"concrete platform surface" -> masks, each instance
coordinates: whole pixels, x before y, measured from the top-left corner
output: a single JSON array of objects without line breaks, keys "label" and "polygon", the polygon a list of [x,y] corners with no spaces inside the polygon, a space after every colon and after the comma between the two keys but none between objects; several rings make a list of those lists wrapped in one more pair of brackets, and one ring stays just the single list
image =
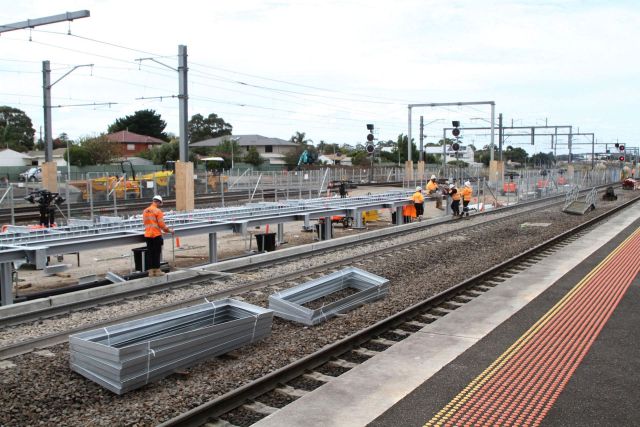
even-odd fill
[{"label": "concrete platform surface", "polygon": [[[535,265],[508,279],[496,287],[344,374],[258,422],[255,426],[361,426],[368,425],[387,426],[424,425],[435,413],[441,409],[480,372],[493,362],[514,340],[511,335],[491,343],[485,337],[494,335],[534,301],[570,272],[574,272],[574,280],[580,277],[580,265],[597,251],[606,252],[610,242],[640,218],[640,212],[631,208],[611,218],[576,241],[569,244]],[[535,313],[523,315],[520,334],[536,321],[539,315]],[[471,353],[470,349],[478,350],[463,363],[459,361]]]}]

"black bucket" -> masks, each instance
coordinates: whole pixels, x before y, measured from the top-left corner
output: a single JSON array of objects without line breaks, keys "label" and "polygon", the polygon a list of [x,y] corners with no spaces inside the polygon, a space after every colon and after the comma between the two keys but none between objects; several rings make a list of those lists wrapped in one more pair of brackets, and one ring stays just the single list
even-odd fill
[{"label": "black bucket", "polygon": [[257,247],[259,252],[268,251],[266,252],[275,251],[276,247],[276,233],[265,233],[263,234],[257,234],[255,235],[257,243]]}]

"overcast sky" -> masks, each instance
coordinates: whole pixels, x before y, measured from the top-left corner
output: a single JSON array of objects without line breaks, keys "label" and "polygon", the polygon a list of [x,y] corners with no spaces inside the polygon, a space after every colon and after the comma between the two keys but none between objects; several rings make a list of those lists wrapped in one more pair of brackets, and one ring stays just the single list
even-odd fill
[{"label": "overcast sky", "polygon": [[[379,140],[396,139],[398,134],[407,132],[407,103],[496,101],[496,113],[503,113],[506,125],[574,125],[574,132],[594,132],[600,143],[624,142],[634,147],[633,131],[640,108],[640,1],[516,1],[342,0],[302,1],[214,0],[200,1],[32,0],[2,1],[0,25],[85,9],[91,12],[90,18],[0,34],[0,103],[26,111],[38,132],[42,124],[42,60],[51,60],[53,82],[76,65],[95,64],[77,69],[52,87],[52,105],[115,103],[109,106],[82,106],[53,108],[53,136],[65,132],[72,138],[103,133],[114,120],[142,109],[154,109],[167,123],[167,132],[178,133],[178,88],[177,63],[178,45],[187,45],[189,58],[189,115],[216,113],[232,125],[234,134],[257,134],[288,139],[298,130],[315,142],[358,144],[365,142],[366,123],[374,123]],[[453,119],[468,127],[485,125],[491,116],[489,106],[414,109],[412,134],[417,138],[420,114],[426,122],[426,142],[435,142]],[[506,143],[524,147],[528,152],[550,151],[550,137],[540,136],[532,147],[528,137],[510,137]],[[463,131],[464,141],[480,147],[489,143],[488,132]],[[574,137],[575,143],[589,143],[589,137]],[[135,59],[152,57],[169,67],[148,60],[140,62]],[[576,146],[577,151],[590,151],[590,146]]]}]

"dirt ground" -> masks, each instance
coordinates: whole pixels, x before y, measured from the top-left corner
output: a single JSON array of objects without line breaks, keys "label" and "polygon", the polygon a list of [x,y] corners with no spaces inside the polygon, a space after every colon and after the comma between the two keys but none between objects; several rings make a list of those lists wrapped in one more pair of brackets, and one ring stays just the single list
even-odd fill
[{"label": "dirt ground", "polygon": [[[133,272],[134,266],[132,250],[143,245],[113,247],[83,252],[79,256],[80,265],[78,265],[78,257],[74,254],[66,254],[63,260],[58,261],[55,257],[51,258],[50,265],[66,264],[70,267],[65,271],[52,276],[45,276],[41,270],[18,269],[17,295],[21,295],[76,284],[83,277],[95,276],[101,280],[108,271],[121,275]],[[163,258],[173,269],[194,266],[208,263],[208,235],[179,238],[177,242],[166,236],[163,251]],[[218,233],[218,260],[247,255],[257,250],[255,234],[265,233],[265,226],[248,230],[246,235],[230,233]],[[303,231],[303,221],[284,223],[284,243],[278,247],[283,248],[311,243],[317,240],[317,233]],[[391,212],[381,209],[378,221],[368,222],[365,230],[346,229],[340,224],[335,224],[333,234],[334,238],[363,232],[369,230],[391,226]],[[361,187],[350,191],[350,195],[374,194],[397,189],[399,188]],[[425,206],[425,217],[435,217],[443,215],[442,211],[435,208],[435,202],[427,202]],[[268,232],[277,232],[277,224],[271,224]],[[315,220],[310,225],[314,226]]]}]

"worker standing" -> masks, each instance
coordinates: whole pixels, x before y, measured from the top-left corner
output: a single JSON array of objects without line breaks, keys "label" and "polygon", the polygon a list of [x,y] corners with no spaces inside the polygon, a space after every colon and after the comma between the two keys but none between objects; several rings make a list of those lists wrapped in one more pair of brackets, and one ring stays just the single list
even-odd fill
[{"label": "worker standing", "polygon": [[442,209],[442,196],[438,193],[439,188],[436,176],[432,175],[426,186],[427,195],[435,197],[436,203],[436,209]]},{"label": "worker standing", "polygon": [[162,232],[173,234],[173,230],[166,226],[164,219],[164,215],[160,208],[163,203],[161,196],[157,195],[153,197],[151,205],[143,211],[143,221],[145,228],[144,234],[150,261],[150,265],[148,269],[149,277],[154,277],[163,276],[164,274],[160,269],[160,265],[163,242]]},{"label": "worker standing", "polygon": [[451,196],[452,200],[451,207],[453,214],[454,217],[461,216],[460,211],[460,207],[461,193],[457,191],[455,184],[450,184],[449,189],[449,195]]},{"label": "worker standing", "polygon": [[339,193],[341,198],[346,198],[347,194],[346,183],[343,181],[342,181],[339,186]]},{"label": "worker standing", "polygon": [[464,187],[461,191],[462,198],[463,204],[463,212],[466,217],[470,216],[469,215],[469,211],[468,206],[472,198],[473,192],[470,181],[467,181],[464,183]]},{"label": "worker standing", "polygon": [[422,188],[418,185],[415,192],[412,196],[412,200],[413,200],[416,212],[416,216],[420,222],[424,213],[424,197],[422,193]]}]

